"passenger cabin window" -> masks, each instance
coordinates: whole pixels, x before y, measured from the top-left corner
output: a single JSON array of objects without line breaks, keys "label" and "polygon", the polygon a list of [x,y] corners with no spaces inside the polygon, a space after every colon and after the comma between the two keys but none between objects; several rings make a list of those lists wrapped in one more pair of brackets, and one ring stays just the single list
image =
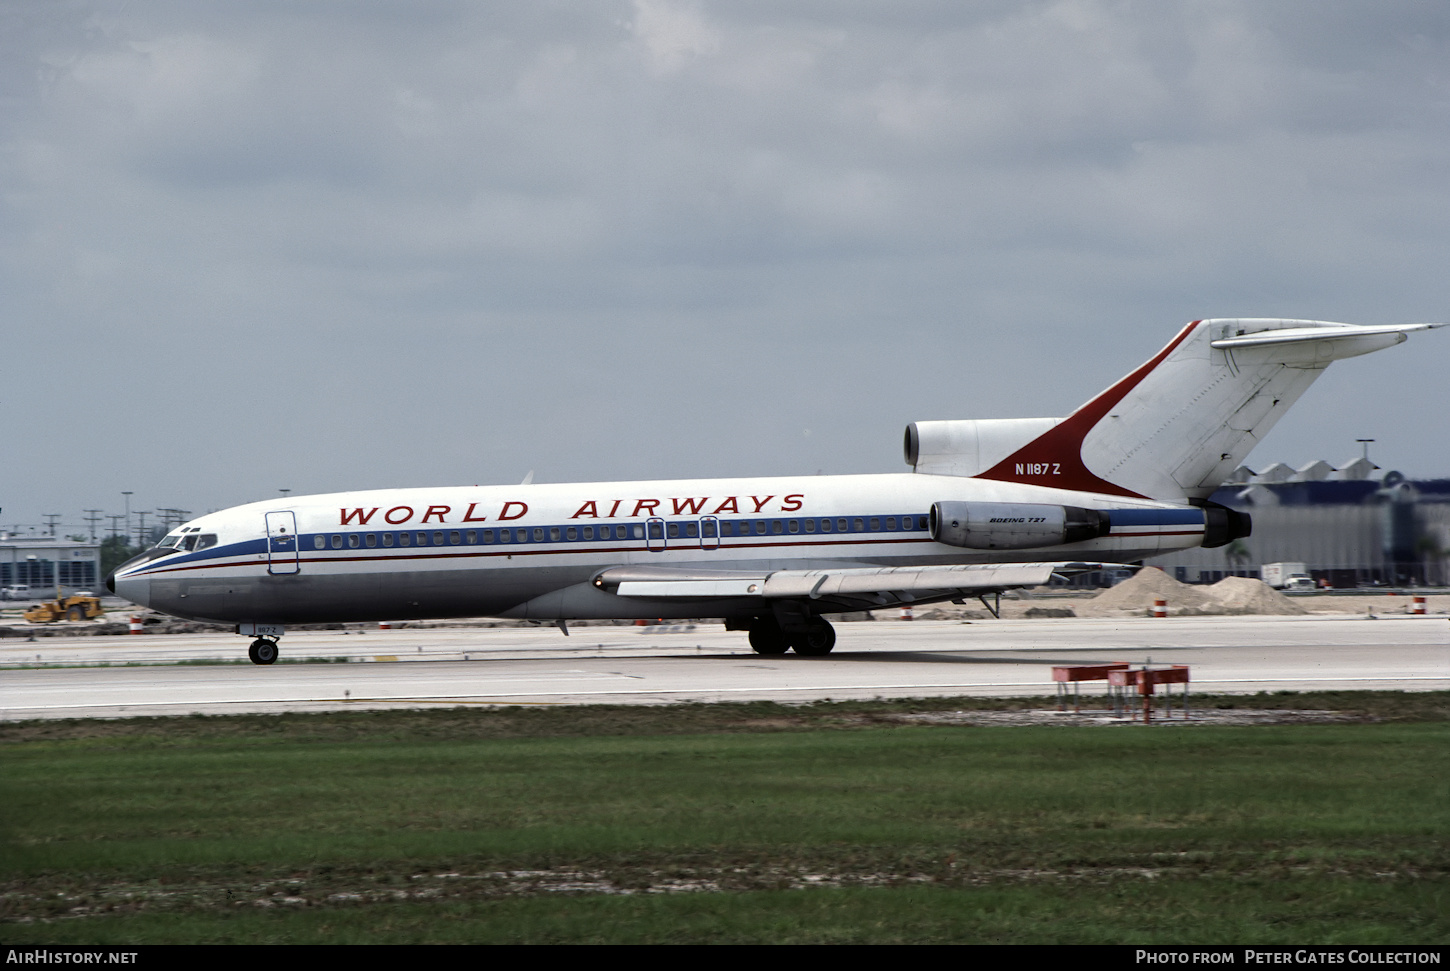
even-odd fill
[{"label": "passenger cabin window", "polygon": [[348,547],[354,549],[358,548],[361,544],[360,534],[353,533],[348,535]]},{"label": "passenger cabin window", "polygon": [[385,533],[383,536],[383,547],[392,547],[394,544],[394,535],[391,533]]},{"label": "passenger cabin window", "polygon": [[343,539],[341,535],[336,534],[331,537],[331,547],[335,550],[342,548]]}]

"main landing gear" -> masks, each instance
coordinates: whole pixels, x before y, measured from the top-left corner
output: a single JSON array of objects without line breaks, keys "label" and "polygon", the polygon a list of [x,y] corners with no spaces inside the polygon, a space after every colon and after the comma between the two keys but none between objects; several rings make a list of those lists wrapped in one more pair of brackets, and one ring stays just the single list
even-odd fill
[{"label": "main landing gear", "polygon": [[836,638],[834,629],[830,623],[819,617],[811,617],[798,629],[784,629],[774,617],[758,617],[751,621],[749,629],[749,641],[755,653],[763,655],[784,655],[789,649],[802,656],[823,656],[829,654],[834,646]]},{"label": "main landing gear", "polygon": [[253,664],[266,665],[274,664],[279,654],[277,641],[266,637],[259,637],[249,645],[248,655]]}]

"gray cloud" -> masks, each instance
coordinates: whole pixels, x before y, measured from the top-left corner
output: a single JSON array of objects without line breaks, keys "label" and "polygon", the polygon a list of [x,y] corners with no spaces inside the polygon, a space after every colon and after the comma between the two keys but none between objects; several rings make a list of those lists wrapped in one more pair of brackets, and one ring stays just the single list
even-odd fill
[{"label": "gray cloud", "polygon": [[[1198,3],[762,4],[640,0],[636,3],[470,4],[6,4],[0,15],[0,307],[6,319],[11,427],[68,431],[86,443],[12,478],[0,522],[37,521],[39,513],[115,504],[125,488],[143,505],[213,508],[272,493],[455,482],[633,477],[897,469],[900,424],[918,418],[1062,414],[1151,354],[1186,320],[1205,316],[1301,316],[1369,322],[1445,319],[1450,14],[1434,3]],[[1349,457],[1356,437],[1377,437],[1376,458],[1415,473],[1444,474],[1449,457],[1420,417],[1444,409],[1437,336],[1332,370],[1251,461]]]}]

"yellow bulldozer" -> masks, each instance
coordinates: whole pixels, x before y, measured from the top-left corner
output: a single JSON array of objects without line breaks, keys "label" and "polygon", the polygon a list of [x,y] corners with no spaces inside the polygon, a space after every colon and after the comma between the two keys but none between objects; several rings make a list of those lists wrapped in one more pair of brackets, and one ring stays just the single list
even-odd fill
[{"label": "yellow bulldozer", "polygon": [[33,606],[23,614],[24,619],[33,623],[50,623],[64,620],[71,621],[81,621],[90,620],[100,616],[103,612],[99,598],[82,594],[42,602]]}]

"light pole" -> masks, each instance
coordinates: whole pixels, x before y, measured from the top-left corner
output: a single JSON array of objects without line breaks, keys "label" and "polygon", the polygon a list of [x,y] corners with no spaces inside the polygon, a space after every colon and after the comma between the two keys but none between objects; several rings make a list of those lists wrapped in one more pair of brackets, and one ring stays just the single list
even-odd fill
[{"label": "light pole", "polygon": [[126,544],[131,546],[130,519],[129,500],[133,492],[129,491],[123,491],[122,494],[125,498],[125,518]]}]

